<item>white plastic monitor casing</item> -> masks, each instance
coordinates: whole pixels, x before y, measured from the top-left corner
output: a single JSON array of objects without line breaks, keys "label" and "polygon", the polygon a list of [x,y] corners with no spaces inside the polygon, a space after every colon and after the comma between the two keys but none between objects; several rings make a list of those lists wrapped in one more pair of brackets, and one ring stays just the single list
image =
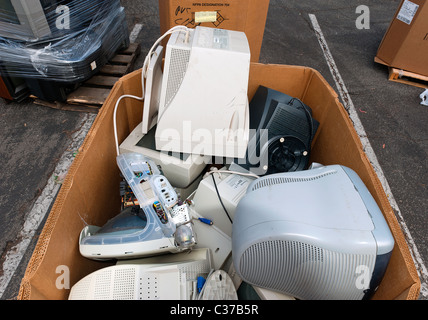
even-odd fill
[{"label": "white plastic monitor casing", "polygon": [[[373,277],[379,281],[385,269],[394,245],[394,240],[382,213],[365,185],[354,171],[346,167],[338,165],[330,165],[302,171],[273,174],[255,180],[247,189],[247,193],[241,200],[237,207],[233,226],[232,249],[235,269],[243,280],[251,284],[288,294],[300,299],[362,299],[371,290],[376,290],[368,282]],[[365,285],[356,285],[361,265],[365,268],[367,276]],[[283,264],[281,268],[275,267],[279,263]],[[380,268],[375,268],[378,262]]]},{"label": "white plastic monitor casing", "polygon": [[161,65],[163,54],[163,46],[158,46],[152,55],[146,72],[144,104],[142,122],[141,129],[143,134],[145,134],[156,124],[160,99],[160,95],[162,80],[162,70]]},{"label": "white plastic monitor casing", "polygon": [[[165,177],[159,174],[159,170],[152,160],[137,153],[126,153],[116,156],[117,164],[124,178],[138,201],[139,205],[144,212],[144,219],[137,219],[137,223],[129,223],[127,217],[129,213],[123,209],[119,214],[108,221],[102,228],[94,225],[88,225],[82,229],[79,239],[79,251],[85,257],[97,260],[124,259],[149,256],[168,253],[176,253],[190,248],[195,242],[192,224],[186,223],[192,220],[186,203],[180,203],[176,191]],[[153,207],[157,201],[167,217],[161,220]],[[185,239],[180,237],[180,232],[191,232],[191,238]],[[182,243],[175,239],[178,233],[180,240],[187,240]]]},{"label": "white plastic monitor casing", "polygon": [[148,256],[171,253],[175,253],[183,251],[174,244],[174,237],[160,237],[143,241],[139,241],[123,243],[98,245],[84,244],[83,240],[90,235],[96,233],[101,227],[89,225],[82,229],[79,238],[79,251],[82,256],[95,260],[125,259],[138,258],[144,256]]},{"label": "white plastic monitor casing", "polygon": [[211,268],[215,267],[212,264],[212,253],[210,249],[205,247],[195,248],[195,249],[175,254],[169,254],[150,257],[138,258],[137,259],[119,260],[115,263],[117,265],[138,264],[147,268],[157,266],[171,264],[186,263],[198,261],[205,261]]},{"label": "white plastic monitor casing", "polygon": [[[261,300],[295,300],[295,298],[287,294],[285,294],[275,291],[253,285],[251,286]],[[235,288],[239,288],[242,284],[242,280],[238,274],[237,274],[235,269],[233,263],[231,263],[228,270],[228,274],[233,282],[235,287]]]},{"label": "white plastic monitor casing", "polygon": [[157,149],[170,151],[238,158],[244,158],[249,138],[249,114],[247,93],[250,61],[250,51],[247,38],[243,32],[203,27],[198,26],[195,30],[189,30],[189,35],[183,31],[177,32],[172,34],[167,44],[157,127],[155,136]]},{"label": "white plastic monitor casing", "polygon": [[[200,183],[193,198],[194,208],[198,213],[204,217],[212,220],[217,227],[230,237],[232,236],[232,224],[222,206],[219,197],[220,197],[232,221],[233,221],[236,208],[240,200],[245,194],[249,185],[256,178],[237,174],[220,172],[222,173],[213,173],[204,178]],[[214,177],[219,193],[218,195],[212,179]]]},{"label": "white plastic monitor casing", "polygon": [[202,248],[182,253],[149,258],[120,261],[116,265],[100,269],[84,277],[72,286],[69,296],[69,300],[189,300],[196,298],[195,285],[198,276],[207,277],[210,271],[213,267],[211,259],[211,253],[209,249]]},{"label": "white plastic monitor casing", "polygon": [[[231,237],[224,233],[219,228],[214,225],[208,225],[199,221],[194,221],[193,228],[196,235],[197,240],[195,248],[208,248],[212,251],[213,263],[215,269],[219,269],[223,267],[231,253],[232,247],[232,241]],[[196,219],[204,217],[195,211],[192,206],[189,207],[192,216]]]},{"label": "white plastic monitor casing", "polygon": [[[166,152],[161,151],[148,147],[143,147],[137,144],[146,136],[142,132],[142,123],[140,123],[120,145],[119,149],[120,153],[139,153],[153,160],[155,164],[160,166],[164,175],[175,188],[187,188],[202,172],[206,166],[206,164],[211,162],[211,157],[192,154],[184,154],[181,160],[178,154],[170,155]],[[150,141],[147,145],[151,145]]]}]

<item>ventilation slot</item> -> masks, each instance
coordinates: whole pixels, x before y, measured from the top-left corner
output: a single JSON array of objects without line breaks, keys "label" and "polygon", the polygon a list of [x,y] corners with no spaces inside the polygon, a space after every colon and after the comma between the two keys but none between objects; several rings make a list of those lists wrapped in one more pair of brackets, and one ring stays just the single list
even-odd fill
[{"label": "ventilation slot", "polygon": [[153,300],[160,299],[159,293],[158,280],[157,275],[152,273],[145,273],[139,280],[139,293],[140,299],[145,300]]},{"label": "ventilation slot", "polygon": [[298,298],[311,299],[328,299],[329,295],[336,296],[340,295],[339,299],[360,299],[364,293],[356,287],[356,283],[358,275],[357,267],[361,265],[367,266],[373,271],[375,257],[370,255],[353,255],[329,251],[315,246],[295,241],[274,240],[258,243],[251,246],[242,254],[240,261],[240,272],[244,281],[254,285],[286,293]]},{"label": "ventilation slot", "polygon": [[125,268],[116,270],[115,269],[114,277],[113,300],[131,300],[135,299],[134,293],[135,291],[135,286],[136,268]]},{"label": "ventilation slot", "polygon": [[252,186],[251,191],[254,191],[258,189],[270,186],[287,183],[305,182],[317,180],[326,176],[337,173],[337,171],[331,171],[318,175],[310,177],[301,178],[297,177],[293,178],[294,177],[267,177],[259,179],[258,179],[256,183]]},{"label": "ventilation slot", "polygon": [[207,261],[203,261],[197,262],[196,261],[191,264],[193,265],[188,265],[180,266],[179,270],[180,270],[179,274],[180,282],[181,283],[195,279],[202,275],[205,279],[209,273],[206,271],[210,269],[210,265]]},{"label": "ventilation slot", "polygon": [[[310,130],[306,116],[304,110],[295,110],[294,111],[295,107],[291,107],[280,103],[275,110],[274,114],[271,118],[270,122],[267,126],[269,129],[269,136],[283,135],[285,125],[287,129],[287,135],[291,135],[297,137],[303,141],[307,142],[308,137],[302,134],[302,132],[310,132]],[[291,113],[286,107],[293,108]],[[305,116],[299,116],[301,112]]]},{"label": "ventilation slot", "polygon": [[[85,300],[89,298],[88,295],[93,277],[88,276],[79,281],[79,284],[73,287],[73,296],[76,297],[81,300]],[[106,295],[102,295],[101,299],[106,298]]]},{"label": "ventilation slot", "polygon": [[170,65],[169,69],[165,101],[165,109],[167,108],[177,92],[181,84],[187,69],[189,59],[190,55],[190,50],[183,50],[172,48],[171,51],[171,56]]},{"label": "ventilation slot", "polygon": [[111,278],[113,274],[113,270],[104,270],[101,272],[97,273],[96,272],[94,284],[95,282],[94,289],[94,299],[97,300],[102,300],[111,299],[110,293],[111,287]]}]

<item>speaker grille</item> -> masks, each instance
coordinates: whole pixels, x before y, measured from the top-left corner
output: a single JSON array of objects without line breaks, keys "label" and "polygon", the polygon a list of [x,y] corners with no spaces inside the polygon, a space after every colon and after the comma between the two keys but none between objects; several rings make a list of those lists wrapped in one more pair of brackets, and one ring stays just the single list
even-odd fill
[{"label": "speaker grille", "polygon": [[165,108],[167,108],[177,92],[181,84],[187,69],[188,64],[190,55],[190,51],[181,49],[172,48],[171,51],[170,62],[170,66],[168,72],[168,76],[166,92],[165,99]]},{"label": "speaker grille", "polygon": [[358,266],[363,265],[373,270],[375,257],[368,255],[361,255],[347,254],[330,251],[314,246],[300,242],[294,241],[273,240],[254,244],[244,251],[240,259],[239,271],[244,281],[254,285],[289,294],[300,299],[361,299],[365,293],[357,286],[357,279],[359,275],[356,270]]}]

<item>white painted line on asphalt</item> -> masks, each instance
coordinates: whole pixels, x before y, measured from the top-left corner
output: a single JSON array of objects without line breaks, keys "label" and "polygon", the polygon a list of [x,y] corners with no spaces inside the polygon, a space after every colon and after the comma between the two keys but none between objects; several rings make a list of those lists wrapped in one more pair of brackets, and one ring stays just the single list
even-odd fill
[{"label": "white painted line on asphalt", "polygon": [[396,213],[399,222],[406,238],[418,272],[421,279],[421,294],[426,297],[428,297],[428,271],[406,224],[381,167],[374,151],[370,143],[364,128],[360,120],[348,91],[334,60],[315,15],[313,14],[308,14],[316,35],[336,85],[338,91],[345,108],[348,112],[351,120],[353,121],[356,131],[359,136],[363,146],[363,148],[380,180],[391,205]]},{"label": "white painted line on asphalt", "polygon": [[131,43],[134,43],[137,38],[139,34],[142,29],[143,25],[141,24],[135,24],[132,31],[131,32],[129,38]]},{"label": "white painted line on asphalt", "polygon": [[67,151],[63,153],[55,168],[53,175],[49,179],[41,194],[35,202],[31,210],[28,214],[25,220],[22,228],[16,239],[16,243],[12,248],[7,251],[3,265],[3,273],[0,277],[0,300],[4,293],[23,257],[36,231],[45,217],[61,185],[61,180],[65,177],[74,158],[74,153],[78,150],[82,143],[96,116],[93,114],[84,114],[76,132],[72,136],[70,145],[68,146]]}]

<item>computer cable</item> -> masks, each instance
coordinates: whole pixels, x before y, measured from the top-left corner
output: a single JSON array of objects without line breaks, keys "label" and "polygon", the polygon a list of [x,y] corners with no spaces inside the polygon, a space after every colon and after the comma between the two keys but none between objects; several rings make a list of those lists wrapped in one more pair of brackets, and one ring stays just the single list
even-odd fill
[{"label": "computer cable", "polygon": [[213,175],[211,175],[216,192],[219,200],[227,216],[231,223],[233,223],[233,221],[230,216],[222,200],[218,189],[217,184]]},{"label": "computer cable", "polygon": [[308,152],[311,148],[311,146],[314,132],[313,119],[312,115],[311,114],[300,99],[293,97],[287,104],[291,106],[293,103],[293,101],[298,101],[300,105],[301,106],[296,108],[299,109],[303,109],[303,110],[305,113],[306,118],[308,122],[309,128],[309,139],[307,149],[308,147]]},{"label": "computer cable", "polygon": [[[222,173],[235,174],[257,178],[259,178],[259,176],[253,173],[249,172],[244,172],[225,170],[220,170],[214,167],[205,173],[208,174],[206,175],[210,174],[212,178],[215,189],[220,203],[230,222],[233,223],[233,221],[230,216],[221,198],[221,196],[217,186],[217,184],[213,175],[215,173],[221,174]],[[196,190],[186,199],[187,201],[196,191]]]}]

